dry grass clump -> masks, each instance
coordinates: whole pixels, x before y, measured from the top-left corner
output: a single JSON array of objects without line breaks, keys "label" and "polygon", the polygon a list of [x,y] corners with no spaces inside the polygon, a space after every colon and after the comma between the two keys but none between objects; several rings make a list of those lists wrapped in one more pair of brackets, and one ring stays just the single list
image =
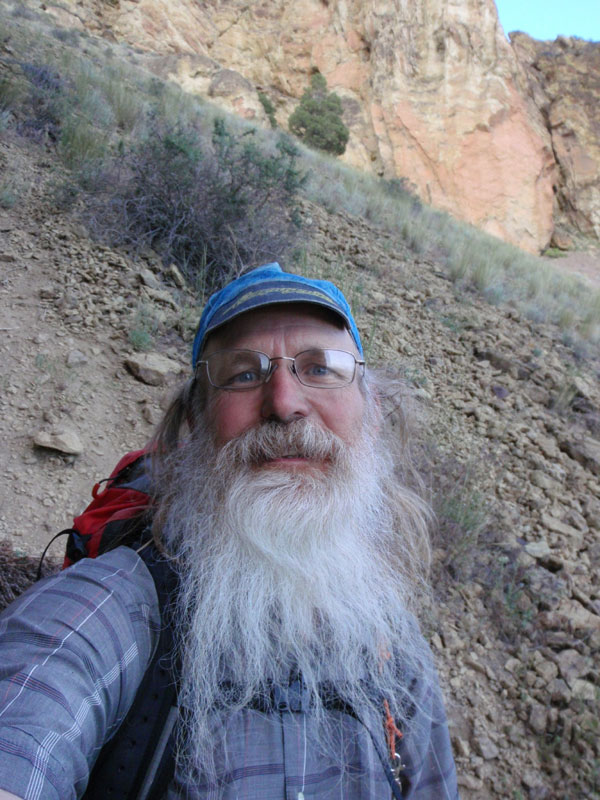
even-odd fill
[{"label": "dry grass clump", "polygon": [[[0,611],[4,608],[23,592],[36,580],[39,563],[39,559],[26,555],[15,550],[9,540],[4,539],[0,541]],[[47,559],[42,570],[42,577],[57,572],[59,567],[58,563]]]},{"label": "dry grass clump", "polygon": [[308,175],[308,179],[305,193],[310,200],[325,207],[329,212],[343,211],[377,224],[399,234],[404,224],[406,233],[415,221],[422,206],[421,202],[409,189],[406,183],[401,179],[386,181],[358,171],[332,157],[301,147],[303,165]]},{"label": "dry grass clump", "polygon": [[478,567],[483,548],[481,540],[490,522],[490,507],[480,487],[481,483],[479,475],[482,466],[473,462],[465,464],[443,453],[431,441],[422,446],[423,465],[421,469],[427,477],[430,487],[430,501],[435,514],[435,523],[432,530],[432,544],[434,551],[434,584],[442,595],[448,588],[448,584],[469,581]]},{"label": "dry grass clump", "polygon": [[482,476],[486,468],[486,462],[474,460],[466,463],[442,452],[433,443],[425,443],[421,451],[424,460],[421,468],[430,486],[430,501],[436,515],[431,535],[433,552],[432,573],[432,585],[439,602],[447,602],[461,587],[475,585],[482,587],[482,598],[487,620],[504,642],[518,644],[534,635],[533,621],[535,607],[528,591],[530,571],[520,564],[520,549],[504,542],[494,503],[482,489]]}]

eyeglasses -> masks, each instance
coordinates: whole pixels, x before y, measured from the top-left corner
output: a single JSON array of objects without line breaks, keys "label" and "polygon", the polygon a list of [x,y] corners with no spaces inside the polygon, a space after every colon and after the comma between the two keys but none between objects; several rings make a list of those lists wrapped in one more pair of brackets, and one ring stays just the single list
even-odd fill
[{"label": "eyeglasses", "polygon": [[291,370],[302,385],[318,388],[338,388],[351,384],[355,378],[357,366],[364,372],[365,361],[356,359],[354,355],[346,351],[327,349],[312,349],[301,352],[294,357],[283,356],[271,357],[259,351],[238,349],[216,351],[203,360],[198,361],[197,366],[206,365],[208,380],[213,387],[221,389],[241,391],[255,388],[269,381],[270,377],[278,366],[277,361],[289,361]]}]

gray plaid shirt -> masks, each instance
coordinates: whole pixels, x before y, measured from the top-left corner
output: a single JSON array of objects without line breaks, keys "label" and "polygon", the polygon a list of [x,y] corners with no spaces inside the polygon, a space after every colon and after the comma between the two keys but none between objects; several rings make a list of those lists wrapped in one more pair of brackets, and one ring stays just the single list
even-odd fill
[{"label": "gray plaid shirt", "polygon": [[[102,746],[120,725],[132,702],[156,643],[160,617],[153,580],[142,560],[129,548],[120,548],[97,559],[85,561],[34,586],[0,616],[0,787],[27,800],[68,800],[82,796],[92,766]],[[369,731],[352,716],[337,710],[330,711],[332,740],[325,754],[310,748],[312,716],[290,711],[267,714],[249,708],[230,717],[225,724],[215,719],[215,736],[226,740],[226,754],[217,765],[221,780],[218,788],[199,781],[193,786],[183,784],[176,775],[167,794],[168,800],[199,798],[217,800],[389,800],[391,792]],[[425,685],[413,725],[399,746],[403,765],[404,797],[414,800],[457,800],[456,775],[438,686]]]}]

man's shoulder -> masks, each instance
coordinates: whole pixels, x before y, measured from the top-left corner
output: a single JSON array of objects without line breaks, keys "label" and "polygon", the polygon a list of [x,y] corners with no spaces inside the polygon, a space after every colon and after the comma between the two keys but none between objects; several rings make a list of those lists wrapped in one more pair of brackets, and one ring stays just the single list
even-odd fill
[{"label": "man's shoulder", "polygon": [[82,559],[57,574],[65,576],[76,576],[84,578],[94,578],[100,574],[108,576],[113,574],[126,580],[142,583],[149,575],[147,566],[140,553],[134,548],[122,545],[105,552],[93,558],[89,557]]},{"label": "man's shoulder", "polygon": [[54,597],[53,604],[61,597],[64,601],[78,602],[91,606],[103,606],[107,604],[121,603],[128,607],[141,605],[156,606],[158,602],[154,579],[146,563],[134,549],[122,546],[94,558],[85,558],[59,572],[39,580],[31,586],[2,613],[11,615],[18,608],[23,606],[30,607],[35,603],[49,602],[50,596]]}]

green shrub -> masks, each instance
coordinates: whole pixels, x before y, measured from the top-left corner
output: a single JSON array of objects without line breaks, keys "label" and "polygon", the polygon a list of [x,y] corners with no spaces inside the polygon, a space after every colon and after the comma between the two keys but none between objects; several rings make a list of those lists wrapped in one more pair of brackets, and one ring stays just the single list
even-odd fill
[{"label": "green shrub", "polygon": [[543,251],[542,255],[546,257],[553,258],[562,258],[568,255],[565,251],[555,247],[549,247]]},{"label": "green shrub", "polygon": [[12,208],[17,203],[18,197],[16,184],[14,180],[10,178],[7,178],[0,180],[0,208],[7,209]]},{"label": "green shrub", "polygon": [[160,321],[152,305],[145,303],[140,303],[137,308],[132,320],[127,336],[129,342],[133,349],[139,352],[143,352],[152,349],[156,335],[159,331]]},{"label": "green shrub", "polygon": [[311,79],[311,86],[304,93],[298,106],[291,115],[288,122],[290,131],[300,138],[307,145],[325,152],[340,155],[344,153],[349,137],[349,131],[343,122],[342,117],[343,108],[338,94],[327,92],[326,79],[319,73],[315,73]]},{"label": "green shrub", "polygon": [[258,97],[269,120],[272,128],[277,128],[277,122],[275,118],[275,107],[267,95],[264,92],[260,91],[258,93]]},{"label": "green shrub", "polygon": [[96,231],[114,244],[129,245],[138,251],[148,246],[161,254],[165,262],[176,262],[192,285],[203,284],[209,289],[249,266],[281,257],[292,245],[298,232],[298,216],[295,204],[296,195],[305,180],[296,166],[297,152],[289,137],[280,135],[270,151],[259,147],[252,129],[233,134],[221,119],[215,120],[211,138],[206,137],[192,124],[169,125],[156,119],[149,124],[146,138],[139,144],[124,145],[113,175],[105,178],[106,190],[99,198],[91,199],[94,209],[92,222]]}]

